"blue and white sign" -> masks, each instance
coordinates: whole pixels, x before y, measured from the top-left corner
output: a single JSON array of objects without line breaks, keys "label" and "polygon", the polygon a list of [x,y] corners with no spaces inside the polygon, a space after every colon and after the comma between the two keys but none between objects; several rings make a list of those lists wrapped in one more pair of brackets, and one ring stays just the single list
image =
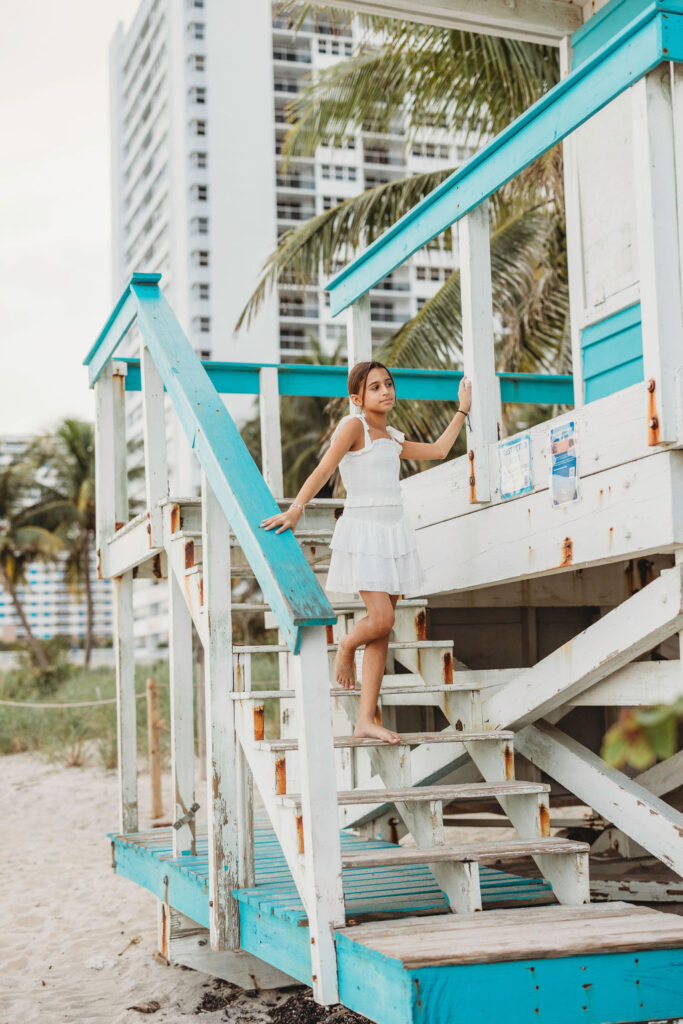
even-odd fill
[{"label": "blue and white sign", "polygon": [[531,446],[529,433],[498,444],[498,451],[500,474],[500,495],[502,499],[514,497],[533,491],[531,465]]},{"label": "blue and white sign", "polygon": [[575,421],[568,421],[563,424],[549,428],[551,478],[550,476],[550,489],[552,504],[555,507],[579,500],[579,486],[575,426]]}]

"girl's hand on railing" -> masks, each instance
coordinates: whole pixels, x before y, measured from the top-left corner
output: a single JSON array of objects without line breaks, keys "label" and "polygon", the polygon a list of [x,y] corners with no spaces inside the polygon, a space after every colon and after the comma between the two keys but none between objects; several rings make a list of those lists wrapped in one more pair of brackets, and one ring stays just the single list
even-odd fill
[{"label": "girl's hand on railing", "polygon": [[466,413],[471,409],[472,393],[472,382],[468,377],[463,376],[459,384],[458,397],[460,411]]},{"label": "girl's hand on railing", "polygon": [[280,533],[288,529],[294,530],[301,514],[296,508],[291,508],[286,511],[273,516],[267,517],[262,520],[260,527],[270,530],[276,527],[275,532]]}]

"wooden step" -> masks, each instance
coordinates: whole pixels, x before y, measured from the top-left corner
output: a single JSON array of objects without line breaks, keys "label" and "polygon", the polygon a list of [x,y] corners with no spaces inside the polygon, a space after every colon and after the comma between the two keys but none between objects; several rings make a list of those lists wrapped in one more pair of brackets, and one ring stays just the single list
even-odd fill
[{"label": "wooden step", "polygon": [[[380,693],[380,700],[387,696],[446,694],[458,692],[471,692],[475,687],[470,683],[465,684],[453,683],[454,684],[432,685],[418,684],[407,686],[391,686],[383,687]],[[296,695],[294,690],[288,689],[262,690],[234,691],[230,694],[233,700],[251,700],[260,701],[270,699],[293,699]],[[356,698],[360,697],[361,692],[360,688],[350,689],[331,687],[329,691],[331,697],[341,697]]]},{"label": "wooden step", "polygon": [[449,844],[426,847],[407,847],[381,848],[354,853],[342,851],[342,867],[348,869],[459,861],[476,861],[491,857],[499,858],[553,854],[583,854],[590,850],[589,844],[561,838],[550,837],[531,839],[515,839]]},{"label": "wooden step", "polygon": [[[469,732],[447,729],[439,732],[412,732],[401,733],[402,745],[410,746],[427,743],[510,741],[515,737],[512,731],[491,731]],[[334,741],[334,748],[391,747],[395,745],[381,739],[349,736],[335,736]],[[256,749],[267,750],[273,752],[284,752],[298,750],[299,743],[297,738],[258,741],[254,744]]]},{"label": "wooden step", "polygon": [[[338,803],[342,805],[400,803],[405,802],[440,802],[444,803],[461,800],[486,798],[509,797],[532,794],[544,794],[550,791],[550,785],[523,781],[511,780],[506,782],[486,783],[467,783],[456,785],[442,785],[364,790],[340,791],[337,795]],[[301,794],[287,794],[275,798],[280,805],[299,809],[301,805]]]},{"label": "wooden step", "polygon": [[[453,641],[430,640],[411,640],[409,641],[390,641],[389,650],[452,650]],[[291,649],[283,644],[263,645],[236,645],[232,648],[234,654],[286,653]],[[339,646],[337,642],[326,645],[328,652],[336,652]],[[361,645],[357,650],[363,650],[365,645]]]}]

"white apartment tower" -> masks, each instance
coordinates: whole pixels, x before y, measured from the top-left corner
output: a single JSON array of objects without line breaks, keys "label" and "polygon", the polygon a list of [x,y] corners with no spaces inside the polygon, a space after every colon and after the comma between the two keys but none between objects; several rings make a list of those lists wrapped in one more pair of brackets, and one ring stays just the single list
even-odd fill
[{"label": "white apartment tower", "polygon": [[[281,153],[288,126],[285,108],[311,70],[322,69],[352,53],[359,29],[354,23],[346,29],[322,15],[312,14],[296,29],[269,0],[255,0],[238,8],[227,0],[143,0],[128,31],[119,24],[110,47],[112,170],[112,298],[116,301],[133,271],[161,272],[164,290],[197,353],[204,359],[268,363],[289,361],[310,348],[310,337],[317,337],[326,352],[346,336],[344,325],[332,320],[322,279],[303,290],[295,284],[282,284],[250,326],[235,336],[234,325],[257,280],[261,268],[282,232],[371,186],[422,171],[456,165],[470,154],[463,143],[437,126],[424,129],[424,137],[407,148],[403,125],[397,124],[392,134],[373,134],[359,127],[334,146],[321,146],[313,158],[294,158],[285,171]],[[434,251],[396,272],[371,293],[373,334],[377,341],[389,336],[435,292],[451,268],[452,258]],[[176,434],[171,453],[176,493],[194,494],[199,476],[184,440]],[[236,395],[225,402],[238,422],[253,413],[253,398]],[[129,434],[141,435],[141,409],[130,402]],[[158,615],[152,634],[161,639],[165,616]]]}]

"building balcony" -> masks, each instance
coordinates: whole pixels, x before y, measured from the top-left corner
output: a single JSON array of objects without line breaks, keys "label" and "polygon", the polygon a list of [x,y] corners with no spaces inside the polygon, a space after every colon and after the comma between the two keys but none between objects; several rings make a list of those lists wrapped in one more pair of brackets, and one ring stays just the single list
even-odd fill
[{"label": "building balcony", "polygon": [[282,61],[283,62],[306,64],[310,65],[312,62],[312,56],[309,50],[297,50],[279,47],[273,49],[273,60],[276,62]]},{"label": "building balcony", "polygon": [[313,319],[319,319],[319,308],[316,306],[308,306],[286,303],[281,303],[279,309],[279,314],[281,318],[292,318],[290,317]]}]

